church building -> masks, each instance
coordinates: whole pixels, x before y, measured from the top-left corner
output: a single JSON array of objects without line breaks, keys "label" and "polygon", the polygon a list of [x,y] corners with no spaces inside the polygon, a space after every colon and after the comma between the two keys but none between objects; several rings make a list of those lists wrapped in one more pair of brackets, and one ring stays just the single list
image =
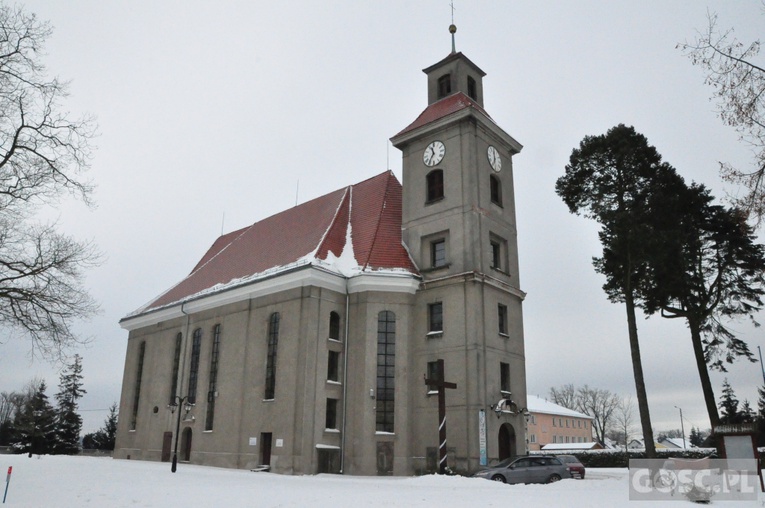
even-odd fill
[{"label": "church building", "polygon": [[186,278],[119,322],[129,333],[114,458],[169,461],[176,447],[179,462],[295,474],[412,475],[439,470],[439,396],[445,396],[446,464],[452,471],[468,473],[491,461],[526,452],[526,395],[522,302],[526,294],[520,289],[512,159],[523,147],[495,123],[484,108],[484,72],[465,55],[455,51],[425,70],[429,103],[413,121],[390,139],[403,155],[402,183],[389,170],[218,237]]}]

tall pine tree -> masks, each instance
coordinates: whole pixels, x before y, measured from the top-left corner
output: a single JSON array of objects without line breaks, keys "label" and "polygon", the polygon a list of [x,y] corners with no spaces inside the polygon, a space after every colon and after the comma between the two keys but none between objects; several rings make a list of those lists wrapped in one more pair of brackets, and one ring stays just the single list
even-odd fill
[{"label": "tall pine tree", "polygon": [[79,442],[82,425],[82,418],[78,413],[78,401],[86,392],[82,387],[82,358],[76,354],[72,363],[60,375],[59,393],[55,396],[58,402],[57,415],[57,428],[54,452],[60,454],[77,454],[80,448]]},{"label": "tall pine tree", "polygon": [[56,439],[56,412],[49,402],[45,392],[47,387],[44,381],[40,381],[33,394],[26,402],[21,411],[17,414],[14,422],[15,436],[13,447],[17,453],[28,453],[30,457],[34,454],[40,455],[52,453]]}]

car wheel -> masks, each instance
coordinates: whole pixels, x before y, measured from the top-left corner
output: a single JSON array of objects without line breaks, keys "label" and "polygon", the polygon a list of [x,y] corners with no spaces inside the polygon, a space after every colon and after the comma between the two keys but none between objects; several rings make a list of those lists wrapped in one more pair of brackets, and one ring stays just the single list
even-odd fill
[{"label": "car wheel", "polygon": [[495,474],[497,475],[492,476],[491,480],[503,483],[506,483],[506,479],[501,475],[499,474]]},{"label": "car wheel", "polygon": [[547,483],[553,483],[558,481],[561,480],[561,476],[560,476],[556,474],[552,474],[548,479]]}]

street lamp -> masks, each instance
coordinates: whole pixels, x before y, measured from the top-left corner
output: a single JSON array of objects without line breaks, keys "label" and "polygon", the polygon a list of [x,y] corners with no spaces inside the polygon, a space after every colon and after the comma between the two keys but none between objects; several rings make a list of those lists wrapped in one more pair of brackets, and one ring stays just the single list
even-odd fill
[{"label": "street lamp", "polygon": [[[177,409],[179,409],[179,406],[184,405],[184,408],[187,415],[195,405],[189,402],[188,401],[189,397],[180,397],[176,395],[173,400],[173,403],[169,404],[168,407],[173,415]],[[177,468],[177,453],[181,415],[181,411],[179,410],[177,419],[175,441],[174,452],[172,461],[171,472],[175,473]]]},{"label": "street lamp", "polygon": [[683,441],[683,448],[687,450],[686,444],[683,421],[682,410],[679,406],[673,406],[678,409],[679,409],[681,424],[681,429]]}]

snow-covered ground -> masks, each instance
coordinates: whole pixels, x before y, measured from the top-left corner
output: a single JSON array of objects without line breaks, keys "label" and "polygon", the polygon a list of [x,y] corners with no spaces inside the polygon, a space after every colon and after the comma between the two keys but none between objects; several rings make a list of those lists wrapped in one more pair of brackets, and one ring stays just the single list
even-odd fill
[{"label": "snow-covered ground", "polygon": [[[650,503],[629,500],[627,469],[588,469],[586,480],[565,480],[551,485],[506,485],[480,479],[435,476],[413,477],[354,477],[334,475],[289,476],[179,464],[177,473],[171,474],[169,463],[119,460],[108,458],[51,456],[29,458],[25,455],[0,455],[0,478],[11,465],[13,470],[6,503],[7,507],[106,508],[131,507],[226,507],[333,507],[505,507],[509,506],[536,507],[622,507],[661,506],[674,507],[688,505],[689,501]],[[765,495],[760,494],[759,500],[743,502],[712,502],[715,507],[746,508],[752,506],[765,506]]]}]

